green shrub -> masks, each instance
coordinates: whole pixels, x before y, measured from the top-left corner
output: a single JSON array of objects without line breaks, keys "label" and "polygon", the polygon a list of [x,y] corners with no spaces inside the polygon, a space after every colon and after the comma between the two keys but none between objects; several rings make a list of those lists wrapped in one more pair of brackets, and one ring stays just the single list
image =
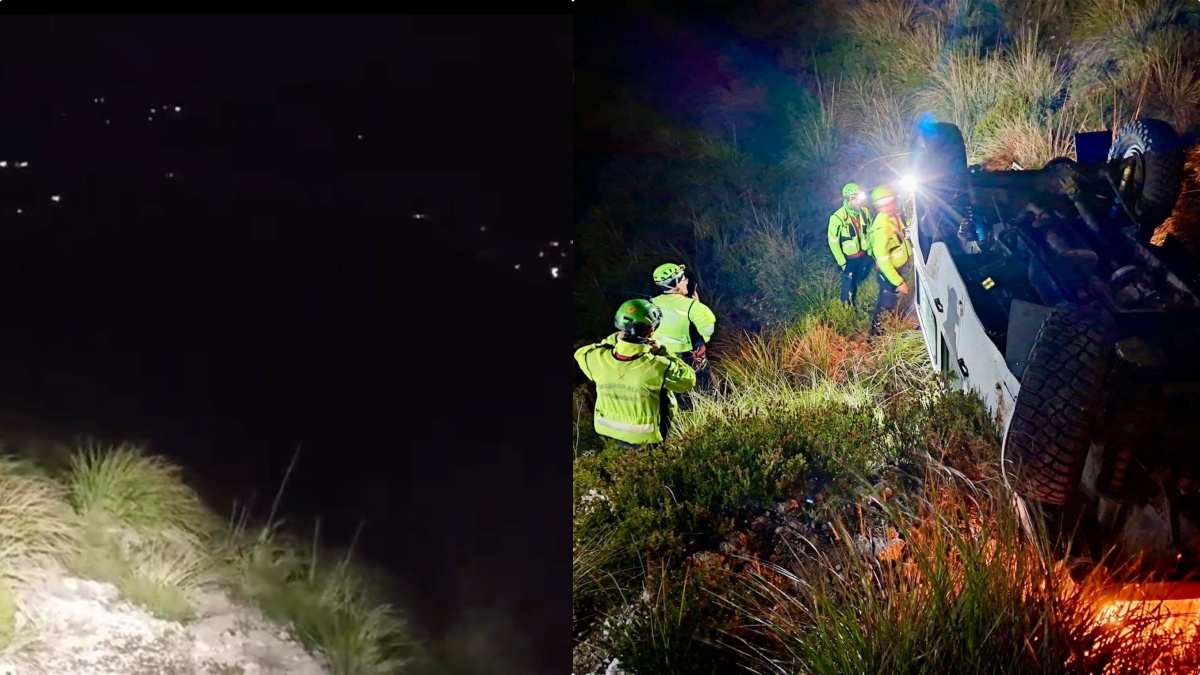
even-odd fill
[{"label": "green shrub", "polygon": [[645,584],[648,601],[626,624],[617,627],[612,653],[619,659],[622,669],[637,675],[668,673],[683,675],[713,675],[737,672],[741,666],[739,654],[722,646],[719,639],[736,625],[737,615],[721,598],[731,587],[734,575],[722,564],[720,556],[713,556],[708,564],[693,558],[680,567],[668,561],[648,566]]},{"label": "green shrub", "polygon": [[[613,545],[632,555],[688,555],[739,529],[746,516],[771,505],[789,495],[805,477],[815,472],[833,475],[875,475],[897,450],[891,426],[882,420],[869,400],[851,401],[831,388],[816,390],[791,404],[777,403],[755,409],[731,410],[722,417],[691,429],[678,438],[653,451],[611,452],[575,461],[576,542],[585,541],[603,530]],[[580,508],[593,490],[603,496],[603,504]]]}]

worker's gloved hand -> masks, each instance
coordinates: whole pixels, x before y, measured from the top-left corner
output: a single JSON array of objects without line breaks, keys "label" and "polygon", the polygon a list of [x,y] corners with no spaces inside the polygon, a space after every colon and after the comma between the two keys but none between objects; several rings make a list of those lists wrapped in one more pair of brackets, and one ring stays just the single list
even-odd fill
[{"label": "worker's gloved hand", "polygon": [[653,341],[649,341],[649,351],[652,355],[656,355],[660,354],[663,350],[662,346]]},{"label": "worker's gloved hand", "polygon": [[900,286],[897,289],[897,293],[902,294],[909,294],[909,288],[906,282],[902,282]]}]

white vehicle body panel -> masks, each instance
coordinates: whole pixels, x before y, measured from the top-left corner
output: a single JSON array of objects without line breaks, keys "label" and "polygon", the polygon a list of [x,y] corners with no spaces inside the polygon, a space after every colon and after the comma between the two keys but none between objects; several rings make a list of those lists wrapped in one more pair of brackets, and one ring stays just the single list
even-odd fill
[{"label": "white vehicle body panel", "polygon": [[954,378],[962,389],[976,392],[1000,425],[1006,439],[1021,381],[1010,370],[1004,356],[989,337],[972,306],[965,282],[945,244],[939,241],[931,242],[927,258],[917,237],[917,217],[913,217],[907,231],[913,247],[915,272],[917,276],[916,312],[933,365],[949,378]]}]

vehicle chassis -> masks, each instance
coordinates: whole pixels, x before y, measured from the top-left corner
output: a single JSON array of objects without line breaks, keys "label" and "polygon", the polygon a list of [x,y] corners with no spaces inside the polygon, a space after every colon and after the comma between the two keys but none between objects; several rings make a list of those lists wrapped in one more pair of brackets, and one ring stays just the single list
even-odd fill
[{"label": "vehicle chassis", "polygon": [[[1182,168],[1181,146],[1164,122],[1140,120],[1127,124],[1114,136],[1110,131],[1075,135],[1079,162],[1059,157],[1040,170],[989,170],[967,166],[960,133],[952,124],[919,125],[911,155],[910,175],[918,181],[909,204],[908,234],[914,247],[916,312],[932,363],[959,386],[978,393],[1004,430],[1001,458],[1005,479],[1029,502],[1036,502],[1068,558],[1085,570],[1100,559],[1134,578],[1181,579],[1200,567],[1200,296],[1200,263],[1170,234],[1161,246],[1150,245],[1151,234],[1175,205]],[[1076,352],[1048,353],[1053,331],[1074,341]],[[1071,328],[1076,316],[1091,321],[1089,330]],[[1043,472],[1029,489],[1024,472]],[[1095,367],[1095,377],[1068,372]],[[1053,443],[1038,465],[1032,458]],[[1034,388],[1030,371],[1039,368]]]}]

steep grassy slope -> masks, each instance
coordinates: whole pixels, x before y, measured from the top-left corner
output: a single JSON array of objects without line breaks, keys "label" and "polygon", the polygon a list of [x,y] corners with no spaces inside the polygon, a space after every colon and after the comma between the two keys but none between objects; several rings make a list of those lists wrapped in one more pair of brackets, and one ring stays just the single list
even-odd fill
[{"label": "steep grassy slope", "polygon": [[[107,662],[140,649],[118,641],[134,625],[159,647],[142,649],[156,657],[142,667],[153,669],[176,661],[209,668],[257,665],[260,669],[286,667],[278,653],[290,654],[296,672],[326,672],[336,674],[397,673],[418,655],[413,631],[398,610],[384,603],[347,553],[333,557],[316,544],[288,537],[275,523],[254,527],[248,519],[223,524],[182,480],[179,468],[132,445],[109,447],[89,445],[71,451],[65,464],[45,466],[14,457],[0,458],[0,564],[5,582],[0,586],[0,642],[16,662],[61,673],[63,668],[134,668],[133,662]],[[173,643],[164,636],[175,631],[211,632],[213,616],[244,624],[242,631],[267,630],[260,643],[274,640],[276,654],[233,653],[229,660],[210,663],[190,652],[191,640]],[[73,632],[96,633],[92,651],[65,655],[55,648],[85,636]],[[93,601],[89,632],[68,620]],[[56,621],[64,622],[66,635],[46,632]],[[69,657],[81,663],[55,660]]]}]

